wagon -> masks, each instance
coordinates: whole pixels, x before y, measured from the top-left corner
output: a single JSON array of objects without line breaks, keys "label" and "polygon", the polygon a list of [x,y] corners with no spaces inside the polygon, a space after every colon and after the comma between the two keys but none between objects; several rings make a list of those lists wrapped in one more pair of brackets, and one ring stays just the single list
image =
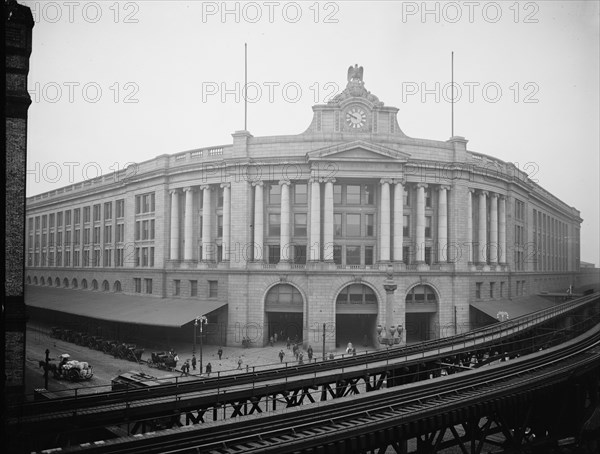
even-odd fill
[{"label": "wagon", "polygon": [[148,366],[171,371],[175,369],[177,364],[178,358],[177,353],[169,353],[164,351],[162,352],[152,352],[151,357],[148,361]]},{"label": "wagon", "polygon": [[87,362],[83,361],[71,360],[69,354],[62,354],[60,363],[57,367],[52,369],[55,378],[60,379],[66,379],[72,381],[90,380],[93,376],[93,370],[91,365]]}]

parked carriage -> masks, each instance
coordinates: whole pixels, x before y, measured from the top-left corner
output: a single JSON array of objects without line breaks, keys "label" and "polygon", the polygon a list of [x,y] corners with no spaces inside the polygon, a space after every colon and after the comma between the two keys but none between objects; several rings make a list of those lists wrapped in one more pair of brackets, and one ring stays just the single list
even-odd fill
[{"label": "parked carriage", "polygon": [[58,365],[54,363],[47,363],[44,361],[39,361],[39,366],[45,368],[49,373],[51,372],[56,379],[66,379],[72,381],[90,380],[93,376],[93,370],[91,365],[87,362],[83,361],[71,360],[69,354],[62,354],[60,357],[60,361]]},{"label": "parked carriage", "polygon": [[97,350],[102,350],[102,346],[104,342],[104,338],[100,336],[89,336],[88,339],[88,344],[87,342],[88,347]]},{"label": "parked carriage", "polygon": [[139,362],[144,351],[144,348],[137,348],[136,344],[132,344],[122,343],[117,348],[116,353],[116,357],[123,359],[132,361]]},{"label": "parked carriage", "polygon": [[147,363],[149,367],[155,367],[160,369],[172,371],[175,370],[177,363],[179,359],[175,352],[163,352],[152,352],[150,358]]}]

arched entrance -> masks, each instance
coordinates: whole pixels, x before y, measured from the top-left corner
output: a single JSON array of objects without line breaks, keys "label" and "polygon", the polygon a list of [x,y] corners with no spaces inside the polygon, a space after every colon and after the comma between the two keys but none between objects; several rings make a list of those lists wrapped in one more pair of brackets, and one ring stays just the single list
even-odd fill
[{"label": "arched entrance", "polygon": [[438,299],[435,290],[430,285],[416,285],[409,290],[406,296],[406,338],[407,344],[430,340],[438,337],[437,326],[438,304]]},{"label": "arched entrance", "polygon": [[265,297],[265,342],[268,342],[269,338],[277,332],[278,340],[285,340],[289,337],[292,342],[296,339],[299,343],[303,341],[303,314],[304,300],[299,290],[295,287],[289,284],[277,284],[268,291]]},{"label": "arched entrance", "polygon": [[378,304],[377,297],[373,289],[363,284],[356,283],[344,287],[337,296],[336,301],[336,347],[344,347],[348,342],[352,342],[355,348],[366,346],[371,348],[374,344],[374,338],[376,335],[376,325],[378,309]]}]

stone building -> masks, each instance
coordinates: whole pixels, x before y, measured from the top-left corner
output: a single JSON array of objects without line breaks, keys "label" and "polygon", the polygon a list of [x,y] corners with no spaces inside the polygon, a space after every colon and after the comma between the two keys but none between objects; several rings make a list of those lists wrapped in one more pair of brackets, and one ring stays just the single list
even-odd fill
[{"label": "stone building", "polygon": [[118,293],[167,299],[175,311],[179,300],[194,301],[197,313],[224,330],[228,345],[238,345],[245,336],[262,346],[274,332],[320,346],[324,328],[327,348],[350,341],[378,346],[384,343],[401,343],[446,336],[469,329],[484,312],[494,317],[509,300],[526,312],[536,293],[564,289],[573,284],[579,269],[579,212],[539,186],[513,164],[467,149],[467,139],[456,136],[444,141],[409,138],[397,123],[398,108],[387,106],[365,88],[361,67],[350,67],[346,89],[326,104],[313,106],[313,119],[306,131],[298,135],[254,137],[247,131],[235,131],[232,144],[162,155],[117,173],[78,183],[27,199],[27,282],[32,285],[60,287],[83,297],[83,292]]}]

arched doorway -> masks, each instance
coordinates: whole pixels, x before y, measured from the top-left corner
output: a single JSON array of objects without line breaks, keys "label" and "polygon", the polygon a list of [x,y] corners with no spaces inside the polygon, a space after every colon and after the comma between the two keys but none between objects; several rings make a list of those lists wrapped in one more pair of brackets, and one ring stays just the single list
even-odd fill
[{"label": "arched doorway", "polygon": [[120,281],[115,281],[113,285],[113,291],[118,293],[122,291],[122,289]]},{"label": "arched doorway", "polygon": [[292,342],[296,339],[299,343],[303,341],[303,316],[304,300],[302,295],[297,288],[289,284],[277,284],[268,291],[265,297],[265,327],[267,328],[264,342],[268,342],[269,338],[277,333],[279,339],[285,341],[288,337]]},{"label": "arched doorway", "polygon": [[406,296],[406,338],[407,344],[430,340],[438,337],[437,327],[438,303],[438,297],[433,287],[426,285],[416,285],[409,290]]},{"label": "arched doorway", "polygon": [[356,283],[345,286],[338,294],[336,300],[336,347],[346,346],[348,342],[352,342],[355,348],[367,346],[372,348],[376,334],[378,303],[377,297],[373,289],[366,285],[359,283]]}]

